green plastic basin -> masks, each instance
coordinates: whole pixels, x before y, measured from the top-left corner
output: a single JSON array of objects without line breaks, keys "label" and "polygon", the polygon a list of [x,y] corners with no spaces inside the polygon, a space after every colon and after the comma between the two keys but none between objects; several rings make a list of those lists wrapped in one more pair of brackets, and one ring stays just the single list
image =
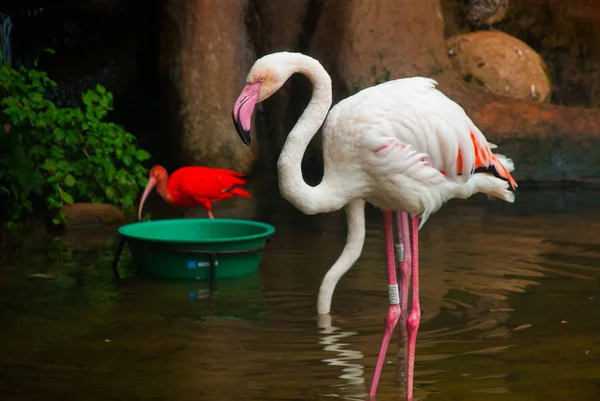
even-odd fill
[{"label": "green plastic basin", "polygon": [[187,279],[206,280],[210,278],[210,257],[208,253],[213,255],[215,266],[215,278],[222,278],[239,276],[255,272],[258,268],[267,239],[275,230],[273,226],[261,222],[233,219],[171,219],[134,223],[120,227],[119,232],[125,239],[130,249],[137,276],[171,279]]}]

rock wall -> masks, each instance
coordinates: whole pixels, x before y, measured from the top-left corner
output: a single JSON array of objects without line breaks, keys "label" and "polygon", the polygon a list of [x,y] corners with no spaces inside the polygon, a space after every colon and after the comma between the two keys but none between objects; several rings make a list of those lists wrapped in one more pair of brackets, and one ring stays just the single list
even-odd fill
[{"label": "rock wall", "polygon": [[256,141],[252,147],[240,146],[239,139],[232,128],[231,109],[234,101],[244,85],[245,77],[254,54],[249,54],[244,26],[245,9],[242,2],[235,0],[166,0],[164,6],[160,47],[161,51],[160,69],[167,83],[172,89],[166,101],[173,128],[172,132],[166,132],[179,146],[181,164],[190,164],[233,169],[243,172],[249,171],[255,162],[257,150]]},{"label": "rock wall", "polygon": [[[462,105],[488,137],[518,162],[517,179],[576,180],[600,175],[594,160],[580,161],[570,149],[594,144],[600,133],[600,111],[594,108],[600,101],[600,2],[581,0],[511,0],[506,17],[493,26],[520,40],[541,55],[549,71],[551,87],[545,88],[539,73],[535,85],[540,98],[551,104],[539,104],[520,93],[501,97],[497,89],[484,91],[475,79],[465,83],[462,66],[455,67],[448,55],[447,39],[450,35],[465,34],[473,29],[464,22],[463,0],[291,0],[287,1],[269,0],[89,0],[83,1],[32,0],[28,3],[43,3],[78,10],[91,18],[60,18],[62,30],[58,38],[64,49],[52,59],[42,59],[42,64],[65,83],[77,76],[77,90],[91,82],[105,83],[115,94],[115,118],[141,138],[149,139],[144,144],[168,170],[187,164],[201,164],[249,172],[259,164],[274,174],[275,163],[287,135],[308,102],[312,90],[307,80],[296,75],[270,100],[257,106],[252,147],[242,146],[230,120],[231,107],[242,88],[247,71],[257,57],[280,50],[301,51],[320,59],[332,77],[334,103],[366,86],[396,78],[418,75],[435,78],[443,91]],[[61,14],[39,22],[38,36],[31,39],[23,23],[15,24],[15,46],[23,58],[33,58],[25,52],[47,46],[48,30]],[[321,169],[319,135],[313,141],[303,162],[308,172]],[[0,12],[22,13],[22,3],[12,0],[0,4]],[[70,91],[56,93],[67,103],[73,100]],[[539,142],[549,145],[541,157]],[[21,17],[33,24],[34,16]],[[559,107],[555,104],[592,108]],[[169,161],[162,153],[173,155]]]}]

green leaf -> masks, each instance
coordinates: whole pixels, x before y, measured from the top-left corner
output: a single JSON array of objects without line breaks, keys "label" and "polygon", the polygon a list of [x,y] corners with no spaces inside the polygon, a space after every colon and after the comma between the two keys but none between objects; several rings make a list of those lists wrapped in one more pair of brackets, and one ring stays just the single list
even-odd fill
[{"label": "green leaf", "polygon": [[58,225],[61,224],[61,220],[58,218],[54,218],[53,217],[52,222],[54,225]]},{"label": "green leaf", "polygon": [[18,106],[18,101],[16,98],[12,97],[6,97],[2,99],[2,104],[4,104],[4,105],[16,108],[20,106]]},{"label": "green leaf", "polygon": [[73,187],[76,183],[76,179],[71,175],[70,174],[65,177],[64,184],[69,187]]},{"label": "green leaf", "polygon": [[49,171],[55,171],[57,168],[57,164],[55,160],[48,158],[39,166],[42,169]]},{"label": "green leaf", "polygon": [[111,187],[107,187],[105,190],[106,195],[109,200],[113,200],[115,197],[115,193],[113,188]]},{"label": "green leaf", "polygon": [[150,155],[147,151],[140,149],[135,152],[135,156],[137,160],[142,161],[148,160],[151,156]]},{"label": "green leaf", "polygon": [[68,204],[72,204],[74,201],[71,195],[68,193],[64,191],[62,191],[60,195],[61,195],[61,199],[62,199],[64,203]]},{"label": "green leaf", "polygon": [[58,127],[54,129],[54,136],[56,140],[61,141],[64,139],[65,135],[65,131],[62,129]]},{"label": "green leaf", "polygon": [[132,157],[129,155],[124,155],[123,159],[123,163],[127,166],[131,166],[132,162]]}]

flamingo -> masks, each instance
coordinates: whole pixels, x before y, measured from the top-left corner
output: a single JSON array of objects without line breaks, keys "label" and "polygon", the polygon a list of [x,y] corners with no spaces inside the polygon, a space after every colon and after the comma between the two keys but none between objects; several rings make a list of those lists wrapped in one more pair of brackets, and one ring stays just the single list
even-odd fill
[{"label": "flamingo", "polygon": [[[251,141],[250,130],[253,111],[256,104],[271,97],[293,73],[303,74],[311,81],[313,88],[311,100],[286,139],[278,160],[279,186],[282,196],[303,213],[309,215],[335,211],[345,207],[348,228],[346,244],[340,256],[326,274],[321,284],[317,306],[319,315],[329,315],[335,285],[361,255],[365,234],[364,206],[366,201],[382,210],[387,257],[389,306],[385,320],[384,333],[369,392],[370,397],[375,396],[387,347],[401,312],[407,313],[409,277],[412,277],[412,308],[406,319],[408,343],[406,398],[411,401],[413,397],[414,355],[420,318],[418,260],[418,232],[430,215],[452,198],[465,199],[476,193],[482,193],[512,203],[517,185],[510,173],[515,167],[510,159],[492,152],[496,145],[490,144],[462,108],[436,88],[437,82],[428,78],[418,77],[398,79],[367,88],[341,101],[330,110],[332,95],[330,76],[318,61],[302,53],[278,52],[258,58],[246,76],[246,85],[233,107],[232,118],[240,138],[247,146]],[[321,182],[313,188],[303,180],[300,161],[310,141],[322,125],[324,172]],[[402,295],[401,300],[396,275],[393,235],[393,215],[395,211],[397,218]],[[411,238],[409,238],[409,213],[411,217]]]},{"label": "flamingo", "polygon": [[242,179],[243,175],[235,171],[198,166],[183,167],[174,171],[170,177],[163,166],[155,165],[150,170],[148,183],[143,193],[138,210],[138,220],[141,220],[142,211],[144,203],[151,190],[155,187],[160,196],[168,203],[176,207],[187,208],[199,205],[207,210],[209,218],[214,218],[212,211],[212,202],[236,196],[251,197],[249,193],[235,185],[243,185],[247,182]]}]

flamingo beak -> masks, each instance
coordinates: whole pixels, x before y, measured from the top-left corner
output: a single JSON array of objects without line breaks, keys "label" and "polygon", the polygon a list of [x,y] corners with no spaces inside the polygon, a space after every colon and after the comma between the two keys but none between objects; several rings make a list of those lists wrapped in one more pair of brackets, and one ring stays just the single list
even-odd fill
[{"label": "flamingo beak", "polygon": [[255,83],[251,84],[247,84],[235,103],[232,112],[232,119],[237,132],[243,142],[247,145],[249,145],[251,141],[250,133],[252,116],[255,106],[258,101],[260,88],[260,83]]},{"label": "flamingo beak", "polygon": [[147,185],[143,193],[138,210],[138,221],[142,220],[141,219],[143,206],[146,199],[151,191],[155,186],[157,182],[156,178],[152,177],[150,177]]}]

